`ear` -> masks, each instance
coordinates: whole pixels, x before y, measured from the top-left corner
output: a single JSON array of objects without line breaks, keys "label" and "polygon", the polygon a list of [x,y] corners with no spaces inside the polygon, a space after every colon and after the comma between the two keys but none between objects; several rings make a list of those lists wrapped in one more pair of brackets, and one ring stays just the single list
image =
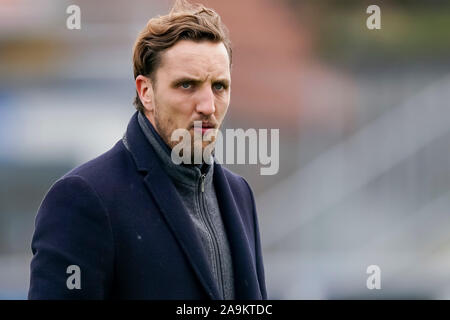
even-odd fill
[{"label": "ear", "polygon": [[154,100],[154,94],[152,82],[149,78],[145,77],[146,76],[138,75],[135,81],[136,86],[136,90],[139,95],[141,102],[143,105],[146,111],[146,113],[152,113],[154,110],[154,106],[153,102]]}]

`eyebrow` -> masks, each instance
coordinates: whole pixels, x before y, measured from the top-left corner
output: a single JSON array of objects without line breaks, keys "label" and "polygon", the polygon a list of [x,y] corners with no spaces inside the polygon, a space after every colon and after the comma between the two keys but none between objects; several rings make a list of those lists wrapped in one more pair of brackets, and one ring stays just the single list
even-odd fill
[{"label": "eyebrow", "polygon": [[[195,84],[199,84],[204,82],[204,80],[199,78],[186,76],[182,76],[184,77],[177,78],[172,81],[171,84],[175,86],[185,82],[190,82]],[[219,82],[224,84],[224,85],[228,86],[230,85],[230,81],[228,79],[224,78],[219,78],[212,81],[215,83]]]}]

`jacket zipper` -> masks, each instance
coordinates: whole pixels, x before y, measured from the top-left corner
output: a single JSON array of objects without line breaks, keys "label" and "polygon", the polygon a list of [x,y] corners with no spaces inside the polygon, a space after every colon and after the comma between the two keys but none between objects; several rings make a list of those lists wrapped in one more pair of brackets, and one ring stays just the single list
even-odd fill
[{"label": "jacket zipper", "polygon": [[212,225],[208,217],[207,218],[207,213],[205,208],[204,197],[204,186],[206,174],[201,174],[200,181],[200,186],[201,192],[199,196],[200,197],[199,201],[200,209],[203,219],[212,239],[212,242],[214,254],[214,261],[216,266],[219,289],[222,294],[223,298],[225,299],[224,287],[223,282],[222,273],[222,269],[219,250],[218,240],[215,233]]},{"label": "jacket zipper", "polygon": [[204,193],[204,183],[206,175],[207,174],[202,174],[201,177],[201,192]]}]

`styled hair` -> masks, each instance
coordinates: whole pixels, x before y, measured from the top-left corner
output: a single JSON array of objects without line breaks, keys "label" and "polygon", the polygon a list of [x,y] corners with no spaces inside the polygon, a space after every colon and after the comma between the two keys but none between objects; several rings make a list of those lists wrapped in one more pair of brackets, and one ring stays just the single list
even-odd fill
[{"label": "styled hair", "polygon": [[[224,44],[228,53],[231,67],[232,57],[232,52],[231,43],[228,30],[221,20],[220,16],[212,9],[207,8],[200,4],[192,4],[185,0],[176,0],[168,15],[158,16],[149,20],[146,26],[140,33],[135,43],[133,50],[133,60],[134,78],[136,79],[138,75],[148,76],[154,84],[156,82],[155,75],[157,70],[161,63],[162,53],[176,44],[179,40],[205,41],[205,40]],[[144,108],[137,92],[134,102],[137,111],[143,111]]]}]

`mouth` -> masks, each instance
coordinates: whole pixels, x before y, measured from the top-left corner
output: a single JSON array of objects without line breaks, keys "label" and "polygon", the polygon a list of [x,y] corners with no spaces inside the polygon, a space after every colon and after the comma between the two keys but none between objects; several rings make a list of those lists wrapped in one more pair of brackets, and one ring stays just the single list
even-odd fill
[{"label": "mouth", "polygon": [[203,122],[201,125],[201,127],[199,126],[192,126],[193,130],[195,131],[202,132],[200,133],[204,134],[209,130],[214,130],[216,127],[216,125],[207,122]]}]

